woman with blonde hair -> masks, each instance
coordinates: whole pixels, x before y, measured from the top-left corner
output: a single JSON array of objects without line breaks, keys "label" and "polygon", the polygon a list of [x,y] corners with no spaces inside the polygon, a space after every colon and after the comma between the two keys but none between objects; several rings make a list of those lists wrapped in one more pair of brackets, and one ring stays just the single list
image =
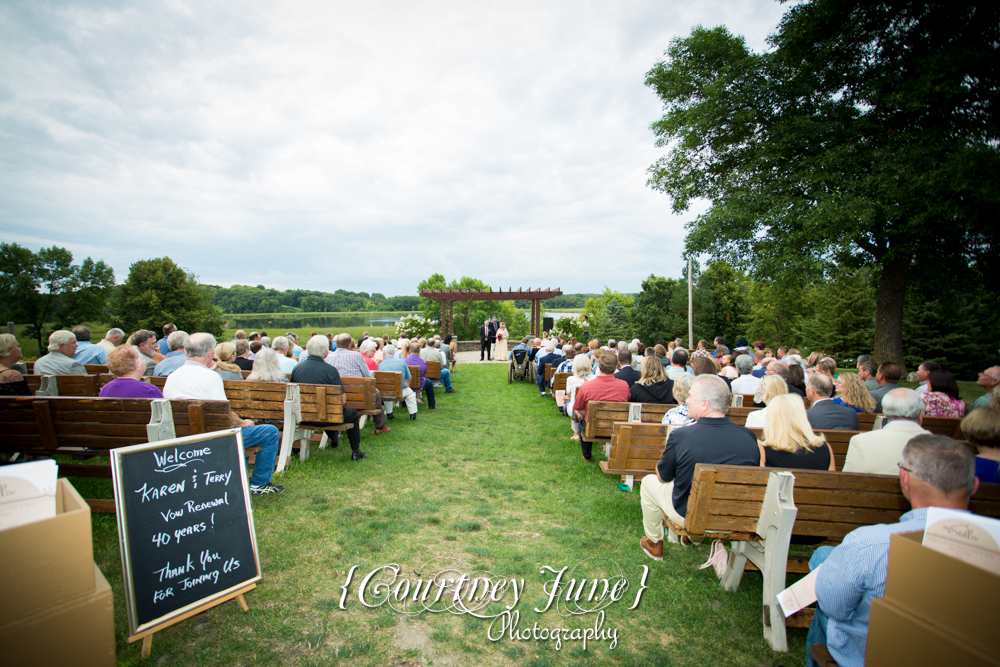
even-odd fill
[{"label": "woman with blonde hair", "polygon": [[873,413],[875,409],[875,402],[860,377],[857,373],[846,372],[839,375],[833,382],[838,395],[832,402],[850,407],[859,413]]},{"label": "woman with blonde hair", "polygon": [[280,366],[276,353],[271,348],[262,348],[256,355],[253,364],[253,370],[246,381],[269,382],[288,382],[288,379]]},{"label": "woman with blonde hair", "polygon": [[663,404],[675,402],[672,392],[674,383],[668,378],[661,362],[654,356],[644,358],[642,366],[641,377],[630,387],[630,402]]},{"label": "woman with blonde hair", "polygon": [[0,335],[0,395],[15,395],[30,396],[31,392],[23,375],[14,367],[22,357],[21,349],[14,335],[5,333]]},{"label": "woman with blonde hair", "polygon": [[694,423],[697,421],[689,417],[687,403],[691,387],[695,378],[693,375],[685,373],[677,377],[673,382],[672,394],[678,404],[678,406],[667,411],[660,423],[677,426],[686,426]]},{"label": "woman with blonde hair", "polygon": [[977,455],[975,459],[976,469],[976,475],[982,483],[1000,484],[1000,410],[991,406],[977,409],[965,416],[961,423],[961,429],[969,443],[976,447]]},{"label": "woman with blonde hair", "polygon": [[809,424],[802,398],[796,395],[784,394],[773,397],[768,405],[763,434],[758,441],[760,452],[760,466],[799,469],[836,471],[835,462],[832,450],[822,434],[817,435]]},{"label": "woman with blonde hair", "polygon": [[223,380],[243,380],[242,369],[234,361],[237,356],[237,348],[236,344],[229,342],[224,342],[217,345],[215,349],[215,353],[216,365],[211,369],[220,374]]},{"label": "woman with blonde hair", "polygon": [[822,353],[818,351],[813,351],[808,357],[805,365],[807,369],[811,370],[815,370],[817,364],[823,357]]},{"label": "woman with blonde hair", "polygon": [[[768,375],[764,377],[759,391],[760,401],[769,406],[771,400],[778,396],[788,394],[789,392],[787,382],[778,375]],[[745,426],[748,428],[764,428],[768,407],[752,411],[748,415]]]},{"label": "woman with blonde hair", "polygon": [[576,418],[574,410],[575,397],[578,389],[586,382],[590,381],[595,377],[591,369],[591,361],[586,355],[581,354],[574,357],[572,368],[572,374],[566,381],[566,409],[571,418],[571,426],[574,434],[571,439],[574,440],[580,440],[580,435],[579,431],[580,427],[579,422]]}]

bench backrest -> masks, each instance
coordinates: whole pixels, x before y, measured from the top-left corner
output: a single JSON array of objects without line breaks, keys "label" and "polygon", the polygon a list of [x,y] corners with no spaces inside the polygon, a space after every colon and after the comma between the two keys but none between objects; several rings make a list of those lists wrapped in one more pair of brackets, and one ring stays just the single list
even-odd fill
[{"label": "bench backrest", "polygon": [[[586,431],[583,436],[587,441],[599,440],[608,441],[611,437],[614,422],[628,421],[629,406],[634,404],[622,402],[588,402]],[[642,409],[641,421],[645,423],[659,423],[667,411],[677,406],[673,404],[651,404],[641,403]],[[729,408],[726,415],[732,422],[738,425],[745,425],[747,416],[759,408],[745,408]]]},{"label": "bench backrest", "polygon": [[395,371],[375,371],[374,373],[377,389],[381,395],[384,401],[401,401],[403,392],[403,373]]},{"label": "bench backrest", "polygon": [[301,409],[301,422],[311,424],[343,424],[343,407],[341,400],[342,390],[340,386],[332,385],[322,385],[299,383],[294,384],[298,387]]},{"label": "bench backrest", "polygon": [[566,382],[568,378],[573,374],[571,373],[559,373],[557,372],[554,377],[553,391],[564,390],[566,389]]},{"label": "bench backrest", "polygon": [[412,365],[408,365],[411,375],[411,377],[408,385],[412,390],[417,390],[422,386],[421,370],[420,366]]},{"label": "bench backrest", "polygon": [[[841,471],[845,462],[850,440],[854,436],[864,431],[842,430],[814,430],[815,433],[823,435],[833,451],[834,459],[837,471]],[[750,428],[758,439],[763,435],[763,429],[759,428]]]},{"label": "bench backrest", "polygon": [[427,369],[425,376],[429,380],[436,381],[440,380],[441,372],[441,364],[439,361],[431,360],[426,361]]},{"label": "bench backrest", "polygon": [[260,420],[282,420],[284,416],[283,410],[287,392],[287,383],[275,382],[254,382],[243,380],[224,380],[224,389],[231,406],[231,410],[243,419]]},{"label": "bench backrest", "polygon": [[875,421],[877,417],[881,416],[881,414],[871,413],[858,413],[858,429],[863,432],[872,430]]},{"label": "bench backrest", "polygon": [[[0,431],[0,448],[6,451],[49,450],[84,447],[94,448],[96,456],[101,451],[129,445],[144,443],[149,440],[147,426],[151,421],[152,399],[89,398],[71,397],[0,397],[0,418],[5,426]],[[179,437],[231,428],[229,403],[225,401],[200,401],[170,400],[175,435]]]},{"label": "bench backrest", "polygon": [[347,406],[352,407],[358,410],[374,410],[376,402],[376,380],[373,378],[345,377],[341,376],[342,385],[347,395]]},{"label": "bench backrest", "polygon": [[63,396],[98,397],[100,389],[99,375],[27,375],[25,379],[32,394],[36,394],[41,391],[47,396]]},{"label": "bench backrest", "polygon": [[[903,497],[897,476],[823,471],[792,470],[794,477],[794,501],[798,511],[792,534],[824,539],[832,543],[839,543],[846,534],[858,527],[882,523],[896,523],[902,514],[910,510],[909,502]],[[747,533],[751,540],[755,533],[767,485],[769,472],[778,469],[722,465],[696,464],[684,527],[690,534],[701,535],[707,530]],[[1000,485],[980,485],[980,489],[969,507],[974,513],[1000,518]]]},{"label": "bench backrest", "polygon": [[108,373],[109,369],[107,365],[101,364],[84,364],[85,369],[89,375],[98,375],[104,373]]},{"label": "bench backrest", "polygon": [[922,427],[934,434],[939,435],[944,435],[959,440],[963,440],[966,438],[960,428],[961,418],[939,417],[930,417],[924,416],[921,421]]},{"label": "bench backrest", "polygon": [[643,472],[652,473],[663,454],[666,440],[671,426],[658,423],[638,423],[616,422],[613,427],[607,464],[608,472],[615,474],[639,474]]},{"label": "bench backrest", "polygon": [[550,380],[553,373],[556,367],[553,361],[552,363],[548,363],[544,365],[544,376],[546,383]]}]

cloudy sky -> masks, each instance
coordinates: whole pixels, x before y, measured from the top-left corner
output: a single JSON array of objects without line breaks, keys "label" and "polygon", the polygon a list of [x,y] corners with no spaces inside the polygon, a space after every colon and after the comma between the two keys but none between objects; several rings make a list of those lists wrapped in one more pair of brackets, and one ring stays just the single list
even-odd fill
[{"label": "cloudy sky", "polygon": [[364,2],[55,2],[7,0],[0,8],[0,239],[36,249],[55,244],[111,264],[121,282],[135,260],[167,255],[208,283],[413,294],[419,281],[438,271],[450,280],[469,274],[498,287],[561,287],[564,292],[637,291],[648,274],[680,276],[684,223],[698,212],[674,217],[666,197],[647,188],[645,171],[660,155],[648,126],[663,112],[660,103],[642,81],[674,37],[688,35],[693,26],[724,24],[759,50],[787,7],[770,0],[662,1]]}]

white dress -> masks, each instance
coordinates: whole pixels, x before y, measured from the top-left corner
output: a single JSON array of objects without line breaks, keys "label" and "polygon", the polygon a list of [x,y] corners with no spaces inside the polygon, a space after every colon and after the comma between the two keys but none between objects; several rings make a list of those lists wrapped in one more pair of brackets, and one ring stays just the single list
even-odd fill
[{"label": "white dress", "polygon": [[493,359],[506,362],[508,355],[508,341],[509,333],[505,328],[498,331],[496,344],[494,350]]}]

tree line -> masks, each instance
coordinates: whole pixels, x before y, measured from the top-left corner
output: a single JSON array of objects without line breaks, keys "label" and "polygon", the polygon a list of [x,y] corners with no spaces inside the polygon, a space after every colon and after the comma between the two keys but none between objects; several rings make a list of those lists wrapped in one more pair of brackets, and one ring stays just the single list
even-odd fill
[{"label": "tree line", "polygon": [[328,292],[295,289],[280,291],[260,285],[253,286],[235,285],[228,288],[206,285],[213,295],[214,303],[225,313],[237,314],[291,312],[367,312],[390,311],[415,311],[419,306],[419,298],[415,296],[397,296],[387,297],[380,293],[352,292],[340,289],[332,293]]}]

